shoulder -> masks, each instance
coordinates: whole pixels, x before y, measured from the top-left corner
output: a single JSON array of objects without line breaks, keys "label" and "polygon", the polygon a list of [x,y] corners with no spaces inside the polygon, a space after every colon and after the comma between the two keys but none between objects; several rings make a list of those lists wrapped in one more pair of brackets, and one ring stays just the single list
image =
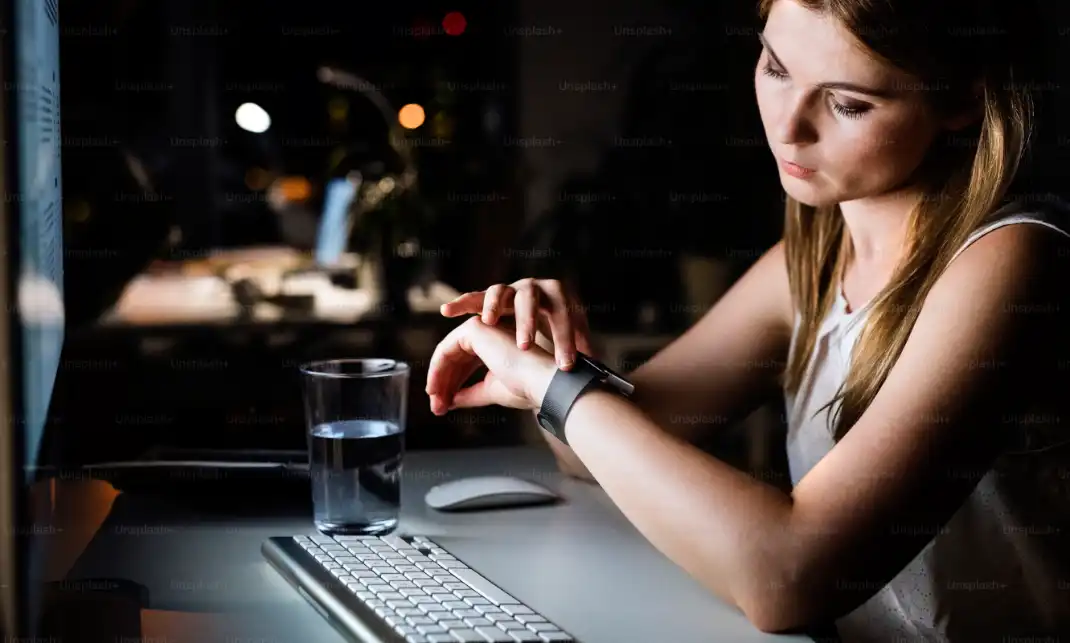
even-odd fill
[{"label": "shoulder", "polygon": [[949,266],[938,282],[984,281],[993,286],[1003,283],[1014,283],[1024,287],[1022,280],[1035,281],[1040,278],[1059,276],[1064,278],[1052,281],[1065,281],[1065,275],[1057,274],[1061,268],[1070,265],[1070,215],[1051,211],[1029,211],[1017,213],[997,219],[977,232]]},{"label": "shoulder", "polygon": [[948,323],[964,332],[973,332],[978,343],[994,350],[1002,342],[1032,342],[1039,345],[1057,337],[1070,309],[1070,237],[1062,231],[1030,221],[1001,226],[987,232],[968,245],[935,282],[919,313],[917,326],[949,329]]}]

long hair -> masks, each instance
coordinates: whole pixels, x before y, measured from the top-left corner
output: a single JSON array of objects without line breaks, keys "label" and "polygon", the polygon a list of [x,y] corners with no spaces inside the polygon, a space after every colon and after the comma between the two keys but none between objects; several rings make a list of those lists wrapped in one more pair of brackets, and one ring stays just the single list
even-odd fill
[{"label": "long hair", "polygon": [[[898,358],[917,319],[922,302],[956,251],[1003,201],[1018,170],[1031,136],[1033,104],[1029,85],[1016,76],[1013,44],[1007,43],[1009,24],[991,16],[994,9],[1015,3],[1011,0],[778,0],[795,2],[837,20],[857,39],[866,52],[914,76],[938,115],[980,105],[977,123],[938,139],[912,180],[923,196],[910,206],[905,253],[889,282],[869,304],[868,315],[853,353],[848,376],[831,401],[821,409],[831,409],[833,436],[838,443],[871,403]],[[795,393],[800,386],[816,343],[819,327],[837,297],[844,267],[853,250],[838,205],[814,207],[786,198],[784,237],[792,302],[801,323],[781,381],[786,391]],[[776,0],[759,0],[759,16],[764,22]]]}]

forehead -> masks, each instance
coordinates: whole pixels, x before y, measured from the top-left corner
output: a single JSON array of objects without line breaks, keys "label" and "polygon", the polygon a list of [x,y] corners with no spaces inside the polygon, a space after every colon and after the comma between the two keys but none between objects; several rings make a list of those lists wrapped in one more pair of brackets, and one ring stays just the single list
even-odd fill
[{"label": "forehead", "polygon": [[816,83],[828,81],[852,82],[874,86],[887,86],[906,79],[906,74],[869,54],[862,44],[836,19],[808,9],[791,0],[777,0],[771,9],[763,33],[764,39],[793,77],[803,83]]}]

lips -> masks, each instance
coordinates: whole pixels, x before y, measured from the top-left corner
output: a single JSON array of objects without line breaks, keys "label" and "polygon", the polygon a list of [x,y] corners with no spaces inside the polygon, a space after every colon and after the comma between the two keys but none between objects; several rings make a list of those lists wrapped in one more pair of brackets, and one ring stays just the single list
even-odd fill
[{"label": "lips", "polygon": [[817,170],[781,159],[780,162],[786,173],[792,176],[801,178],[802,177],[806,177],[811,175]]}]

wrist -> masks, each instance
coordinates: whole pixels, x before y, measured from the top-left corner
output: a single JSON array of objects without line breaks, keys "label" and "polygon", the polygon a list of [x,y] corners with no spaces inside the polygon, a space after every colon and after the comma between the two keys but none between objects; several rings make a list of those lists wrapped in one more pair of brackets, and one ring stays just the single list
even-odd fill
[{"label": "wrist", "polygon": [[542,406],[545,395],[558,369],[554,359],[549,355],[537,355],[534,366],[530,371],[528,387],[528,396],[532,403],[532,410],[538,413]]}]

